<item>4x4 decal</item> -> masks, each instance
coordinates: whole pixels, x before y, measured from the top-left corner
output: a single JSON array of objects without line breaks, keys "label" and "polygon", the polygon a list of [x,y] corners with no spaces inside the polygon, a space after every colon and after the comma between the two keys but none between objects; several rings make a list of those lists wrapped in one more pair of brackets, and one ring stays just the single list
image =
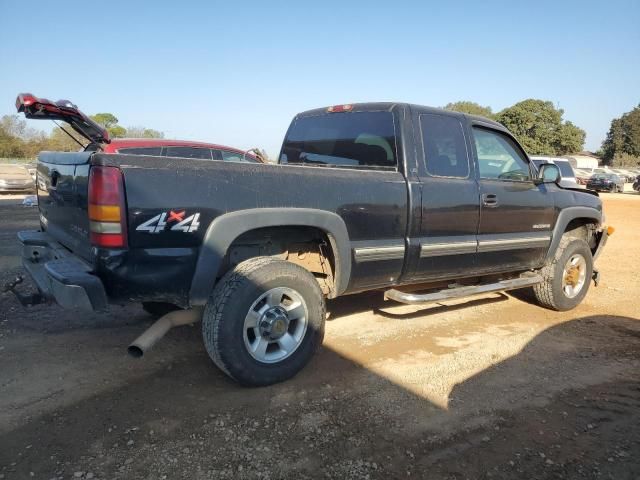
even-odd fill
[{"label": "4x4 decal", "polygon": [[168,212],[164,212],[155,216],[136,227],[136,231],[142,231],[150,233],[159,233],[166,230],[175,231],[181,231],[187,233],[196,232],[200,226],[199,219],[200,213],[195,213],[186,217],[186,210],[176,211],[171,210]]}]

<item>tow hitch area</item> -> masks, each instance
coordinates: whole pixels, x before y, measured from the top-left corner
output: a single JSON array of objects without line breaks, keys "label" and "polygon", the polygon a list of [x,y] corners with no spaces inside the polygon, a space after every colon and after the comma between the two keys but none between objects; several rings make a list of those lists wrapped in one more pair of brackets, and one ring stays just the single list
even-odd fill
[{"label": "tow hitch area", "polygon": [[16,297],[22,306],[27,307],[39,304],[46,303],[47,299],[39,292],[28,294],[23,294],[18,291],[16,287],[20,284],[22,284],[24,280],[24,276],[19,276],[14,279],[15,280],[5,283],[2,288],[2,293],[13,293]]}]

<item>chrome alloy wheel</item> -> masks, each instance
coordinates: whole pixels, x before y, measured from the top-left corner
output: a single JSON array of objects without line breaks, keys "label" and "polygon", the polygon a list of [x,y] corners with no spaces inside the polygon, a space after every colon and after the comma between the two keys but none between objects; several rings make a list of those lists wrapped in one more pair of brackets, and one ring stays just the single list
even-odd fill
[{"label": "chrome alloy wheel", "polygon": [[307,306],[303,298],[296,290],[285,287],[278,287],[269,290],[261,295],[251,306],[245,318],[243,335],[245,346],[250,355],[256,360],[263,363],[276,363],[289,357],[301,344],[306,332],[308,323],[308,313]]},{"label": "chrome alloy wheel", "polygon": [[569,298],[574,298],[581,292],[586,282],[587,266],[585,258],[580,254],[576,253],[570,257],[564,267],[562,282],[563,293]]}]

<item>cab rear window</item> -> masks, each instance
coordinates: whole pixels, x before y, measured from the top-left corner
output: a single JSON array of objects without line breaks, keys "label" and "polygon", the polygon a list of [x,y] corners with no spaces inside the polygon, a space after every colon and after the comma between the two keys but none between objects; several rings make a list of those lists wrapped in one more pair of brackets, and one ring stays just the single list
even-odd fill
[{"label": "cab rear window", "polygon": [[296,119],[290,129],[284,143],[279,163],[349,168],[367,168],[387,170],[395,170],[397,166],[396,141],[393,116],[391,112],[357,112],[329,113],[322,115],[303,117]]},{"label": "cab rear window", "polygon": [[172,157],[179,157],[195,159],[212,160],[212,155],[211,150],[207,148],[188,147],[178,146],[169,146],[165,148],[165,156]]}]

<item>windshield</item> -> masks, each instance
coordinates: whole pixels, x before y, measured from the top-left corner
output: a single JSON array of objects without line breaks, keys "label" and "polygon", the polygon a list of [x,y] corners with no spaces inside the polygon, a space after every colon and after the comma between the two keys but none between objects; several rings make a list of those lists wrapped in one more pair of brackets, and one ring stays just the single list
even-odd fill
[{"label": "windshield", "polygon": [[292,125],[284,142],[280,163],[363,168],[396,169],[396,142],[392,112],[357,112],[329,113],[322,115],[297,118]]}]

